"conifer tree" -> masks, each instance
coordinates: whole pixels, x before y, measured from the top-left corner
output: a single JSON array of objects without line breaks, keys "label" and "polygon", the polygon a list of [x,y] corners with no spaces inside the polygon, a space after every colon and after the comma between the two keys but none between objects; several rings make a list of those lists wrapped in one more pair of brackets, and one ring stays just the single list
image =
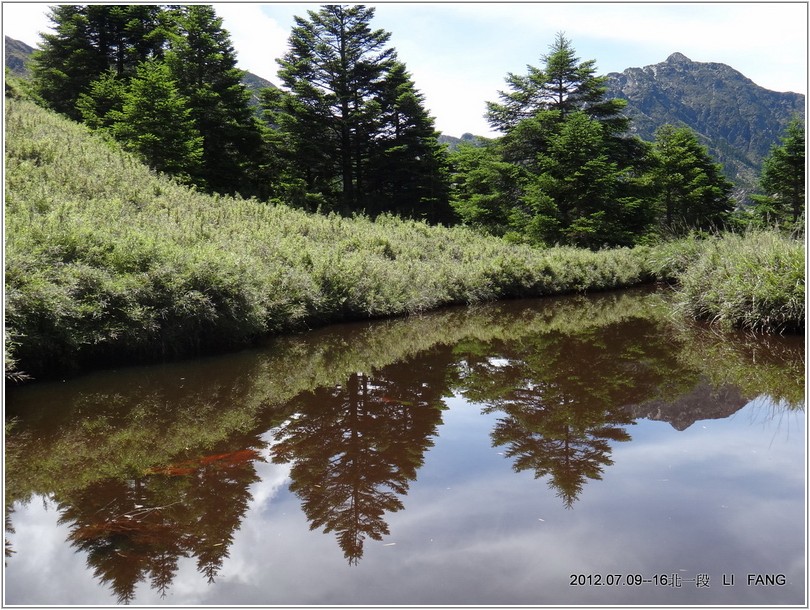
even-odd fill
[{"label": "conifer tree", "polygon": [[439,143],[433,120],[424,107],[424,97],[416,88],[404,64],[396,62],[386,76],[381,90],[378,134],[373,138],[368,171],[368,188],[364,198],[366,211],[373,213],[385,211],[435,222],[451,223],[455,217],[448,203],[448,169],[445,151]]},{"label": "conifer tree", "polygon": [[504,161],[496,145],[486,141],[482,146],[464,142],[450,154],[451,178],[450,202],[455,212],[464,224],[494,235],[503,236],[514,230],[519,233],[527,222],[527,215],[514,205],[524,194],[523,188],[526,178],[526,171],[517,165]]},{"label": "conifer tree", "polygon": [[77,120],[81,118],[75,106],[78,97],[96,77],[107,69],[106,58],[100,50],[92,44],[91,27],[84,7],[73,5],[57,5],[50,8],[49,18],[55,33],[43,33],[40,48],[34,52],[32,58],[32,71],[34,87],[39,96],[54,110]]},{"label": "conifer tree", "polygon": [[187,101],[180,93],[165,63],[154,59],[141,63],[124,96],[122,108],[112,127],[116,138],[120,140],[125,148],[138,154],[155,170],[168,173],[185,182],[192,182],[193,178],[199,175],[199,167],[202,157],[202,139],[195,127]]},{"label": "conifer tree", "polygon": [[541,111],[557,111],[558,120],[563,120],[572,111],[582,111],[610,126],[611,133],[621,133],[627,130],[629,121],[619,113],[627,103],[618,99],[605,99],[606,76],[596,76],[596,60],[580,62],[570,41],[562,33],[558,33],[548,53],[540,57],[544,63],[543,69],[528,65],[526,76],[509,73],[507,79],[511,92],[499,92],[501,103],[487,102],[487,119],[493,128],[507,133],[516,127],[522,120],[534,117]]},{"label": "conifer tree", "polygon": [[264,98],[275,141],[284,145],[292,165],[288,173],[288,184],[318,194],[324,207],[348,213],[361,210],[373,213],[390,210],[435,219],[447,212],[442,154],[429,116],[404,66],[397,61],[395,50],[386,46],[391,34],[369,26],[375,11],[362,5],[327,5],[317,12],[309,11],[307,19],[298,17],[289,40],[289,50],[280,61],[279,75],[286,90]]},{"label": "conifer tree", "polygon": [[719,164],[713,162],[706,147],[700,144],[695,133],[690,128],[665,125],[657,130],[653,150],[654,167],[651,173],[661,219],[661,224],[671,232],[680,233],[693,229],[711,229],[720,227],[725,223],[733,207],[730,195],[733,186],[723,175]]},{"label": "conifer tree", "polygon": [[336,170],[335,166],[336,150],[320,117],[311,111],[290,92],[277,88],[267,88],[262,90],[260,95],[265,125],[263,132],[265,146],[277,163],[272,194],[293,206],[313,211],[335,207],[335,200],[340,196],[335,184]]},{"label": "conifer tree", "polygon": [[119,78],[128,78],[133,75],[139,63],[152,57],[160,57],[164,49],[170,18],[166,10],[156,5],[133,4],[129,5],[55,5],[49,15],[55,33],[43,33],[39,51],[34,52],[32,68],[34,89],[43,101],[53,109],[78,121],[83,117],[76,105],[81,94],[89,92],[90,85],[111,68]]},{"label": "conifer tree", "polygon": [[142,62],[154,57],[161,58],[164,50],[168,33],[172,26],[172,16],[171,11],[159,5],[139,4],[87,4],[85,9],[91,28],[91,40],[107,60],[107,67],[114,69],[118,76],[132,76]]},{"label": "conifer tree", "polygon": [[[579,62],[569,40],[559,33],[539,69],[529,65],[526,76],[509,74],[507,79],[511,92],[500,92],[500,103],[488,103],[487,118],[492,126],[505,133],[490,149],[505,162],[516,166],[513,172],[500,171],[501,176],[512,176],[515,183],[503,186],[512,196],[478,198],[479,193],[458,191],[454,195],[454,207],[467,217],[484,215],[474,212],[475,201],[502,201],[510,208],[499,215],[487,214],[500,220],[509,220],[510,230],[531,243],[544,244],[562,243],[594,248],[615,245],[631,245],[646,231],[652,217],[651,210],[639,187],[640,166],[646,154],[646,148],[641,141],[628,135],[629,120],[620,113],[625,101],[606,98],[605,77],[596,77],[594,60]],[[492,185],[480,185],[487,191]]]},{"label": "conifer tree", "polygon": [[764,163],[760,181],[761,188],[767,194],[753,197],[757,203],[756,212],[767,222],[787,223],[795,225],[802,219],[805,211],[805,145],[804,122],[796,116],[788,125],[779,145],[774,146]]},{"label": "conifer tree", "polygon": [[374,130],[370,122],[376,113],[370,106],[378,95],[385,72],[390,68],[395,58],[395,50],[385,47],[391,35],[381,30],[372,30],[369,24],[374,14],[374,9],[359,5],[351,6],[327,5],[317,12],[308,11],[309,20],[297,16],[289,41],[289,50],[280,61],[279,76],[291,95],[286,98],[281,127],[287,131],[302,163],[315,165],[315,176],[332,177],[331,192],[324,193],[327,197],[340,196],[342,207],[347,212],[358,208],[358,187],[362,187],[370,137]]},{"label": "conifer tree", "polygon": [[228,33],[212,7],[207,5],[192,5],[177,8],[175,26],[165,58],[180,92],[187,99],[193,122],[202,139],[202,157],[199,182],[217,192],[239,192],[246,195],[255,194],[257,190],[252,162],[261,156],[261,136],[249,103],[250,95],[242,81],[245,72],[236,68],[236,56]]},{"label": "conifer tree", "polygon": [[115,70],[110,69],[101,75],[89,85],[87,91],[80,94],[76,106],[84,122],[93,129],[100,129],[111,128],[119,118],[127,88],[127,83],[116,74]]}]

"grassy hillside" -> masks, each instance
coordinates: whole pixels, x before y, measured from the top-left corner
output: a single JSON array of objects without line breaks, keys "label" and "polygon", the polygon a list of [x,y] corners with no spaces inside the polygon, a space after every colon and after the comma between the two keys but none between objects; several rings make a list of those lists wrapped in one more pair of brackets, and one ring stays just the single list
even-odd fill
[{"label": "grassy hillside", "polygon": [[89,130],[22,99],[6,100],[6,339],[12,361],[6,365],[37,375],[103,358],[152,359],[193,353],[209,348],[241,344],[255,337],[343,319],[410,314],[454,303],[469,303],[498,298],[619,287],[644,280],[642,259],[629,250],[595,253],[563,248],[540,252],[479,235],[462,228],[449,229],[386,217],[375,221],[315,215],[251,200],[203,195],[150,172],[144,165]]},{"label": "grassy hillside", "polygon": [[[715,240],[682,242],[661,247],[592,252],[570,248],[534,249],[483,236],[463,228],[444,228],[386,217],[376,220],[315,215],[253,200],[204,195],[151,172],[132,156],[122,153],[116,144],[26,100],[12,97],[6,103],[6,304],[6,376],[58,374],[100,362],[156,360],[246,344],[256,338],[342,320],[412,314],[451,304],[624,287],[659,278],[678,278],[709,254]],[[777,244],[777,264],[767,257],[757,263],[774,269],[775,282],[789,279],[761,328],[772,331],[804,324],[802,246],[788,240]],[[738,325],[738,311],[717,318]],[[699,315],[717,317],[703,309],[694,308]]]}]

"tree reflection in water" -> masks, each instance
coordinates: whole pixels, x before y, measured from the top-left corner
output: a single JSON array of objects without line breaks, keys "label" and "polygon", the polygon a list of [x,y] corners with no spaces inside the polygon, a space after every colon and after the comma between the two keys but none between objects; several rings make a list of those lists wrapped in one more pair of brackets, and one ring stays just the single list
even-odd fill
[{"label": "tree reflection in water", "polygon": [[542,333],[524,337],[521,341],[470,350],[460,364],[460,383],[468,400],[482,404],[486,413],[504,412],[491,433],[492,445],[506,447],[505,456],[514,459],[514,471],[533,470],[537,479],[548,475],[548,483],[570,509],[580,495],[587,479],[600,480],[605,467],[612,465],[610,442],[626,442],[632,439],[625,427],[636,423],[629,406],[657,397],[663,388],[685,388],[695,383],[697,376],[694,371],[677,365],[667,340],[656,325],[644,320],[633,320],[597,329],[587,329],[578,333]]},{"label": "tree reflection in water", "polygon": [[804,409],[804,346],[721,335],[667,322],[643,296],[609,295],[587,299],[550,301],[543,306],[508,304],[369,327],[368,331],[337,330],[280,344],[289,347],[235,360],[234,369],[192,368],[179,377],[190,382],[178,385],[172,368],[163,383],[132,379],[123,390],[111,376],[108,387],[58,391],[59,410],[45,401],[41,417],[24,417],[6,435],[6,559],[16,561],[10,541],[13,508],[40,494],[57,503],[61,523],[70,526],[69,543],[86,553],[88,564],[101,582],[111,587],[121,604],[134,601],[137,583],[147,582],[164,596],[177,574],[180,558],[194,558],[199,573],[211,583],[220,571],[249,504],[266,432],[273,431],[272,461],[291,464],[290,490],[298,496],[311,528],[333,532],[350,566],[359,563],[365,539],[380,540],[390,532],[385,515],[400,510],[442,422],[443,398],[457,393],[498,417],[489,435],[517,470],[545,478],[566,507],[573,508],[589,480],[600,479],[611,460],[612,444],[631,440],[627,427],[640,417],[667,421],[681,431],[699,419],[726,417],[763,392],[796,409]]},{"label": "tree reflection in water", "polygon": [[220,569],[250,501],[249,486],[258,480],[254,465],[260,454],[253,449],[233,452],[209,455],[151,471],[144,476],[128,480],[106,480],[92,484],[70,498],[58,501],[61,524],[70,524],[71,532],[69,538],[73,546],[87,553],[87,561],[100,581],[109,585],[121,604],[133,601],[136,584],[148,580],[152,588],[165,595],[178,569],[180,557],[196,557],[198,570],[211,583]]},{"label": "tree reflection in water", "polygon": [[580,495],[586,479],[601,479],[603,468],[613,463],[610,457],[611,449],[608,441],[631,441],[631,435],[620,426],[634,423],[632,418],[625,415],[613,420],[609,414],[572,405],[560,404],[547,409],[542,406],[513,404],[506,407],[507,417],[500,419],[492,433],[492,439],[495,446],[507,445],[506,457],[515,458],[514,471],[534,470],[536,479],[550,474],[549,485],[555,489],[567,508],[571,508]]},{"label": "tree reflection in water", "polygon": [[433,445],[432,436],[436,434],[444,406],[440,398],[446,391],[445,368],[426,358],[404,366],[389,367],[372,376],[362,373],[351,374],[345,385],[319,389],[301,396],[294,401],[295,416],[278,429],[273,461],[279,463],[292,462],[290,489],[300,498],[311,529],[323,528],[325,532],[334,532],[349,564],[356,565],[362,556],[364,539],[380,540],[390,532],[383,515],[403,509],[402,499],[424,461],[425,451]]}]

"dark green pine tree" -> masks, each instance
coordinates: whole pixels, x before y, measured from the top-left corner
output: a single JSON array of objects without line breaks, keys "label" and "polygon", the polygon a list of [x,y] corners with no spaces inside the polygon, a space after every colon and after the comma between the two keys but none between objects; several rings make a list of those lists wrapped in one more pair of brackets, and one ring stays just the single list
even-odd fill
[{"label": "dark green pine tree", "polygon": [[32,58],[32,72],[34,88],[37,93],[49,107],[78,121],[80,116],[75,106],[78,97],[98,75],[108,68],[106,57],[93,44],[91,37],[91,27],[84,7],[75,5],[57,5],[50,8],[49,16],[54,33],[43,33],[40,48],[34,52]]},{"label": "dark green pine tree", "polygon": [[781,144],[774,146],[764,163],[760,181],[760,185],[765,195],[753,196],[756,203],[755,212],[767,224],[777,223],[793,227],[803,220],[805,209],[805,135],[804,123],[798,116],[790,122],[781,139]]},{"label": "dark green pine tree", "polygon": [[[516,166],[513,172],[500,172],[501,176],[512,175],[517,182],[504,186],[511,195],[500,198],[509,209],[495,216],[508,220],[511,234],[531,243],[548,245],[558,243],[594,248],[633,244],[646,231],[653,214],[640,186],[641,166],[648,150],[641,141],[628,135],[629,120],[620,113],[625,104],[624,100],[606,99],[605,77],[596,77],[594,60],[579,62],[569,40],[559,33],[545,56],[543,69],[530,66],[526,76],[509,75],[506,79],[512,91],[500,93],[501,103],[488,103],[487,118],[492,126],[505,132],[503,137],[491,146],[504,162]],[[454,191],[454,206],[465,216],[476,215],[475,202],[481,193]],[[455,183],[471,183],[457,177]],[[493,201],[499,198],[486,197],[484,201]],[[488,191],[492,185],[483,185]]]},{"label": "dark green pine tree", "polygon": [[181,93],[187,99],[193,122],[202,139],[202,158],[197,182],[213,191],[230,193],[237,192],[247,195],[257,194],[260,189],[255,169],[263,154],[260,130],[249,103],[250,95],[242,81],[244,72],[236,67],[236,56],[227,31],[211,5],[191,5],[177,8],[175,30],[170,38],[170,49],[166,54],[166,62]]},{"label": "dark green pine tree", "polygon": [[131,77],[140,62],[152,57],[160,57],[163,51],[170,19],[166,10],[156,5],[131,4],[127,5],[59,5],[52,7],[49,17],[53,25],[54,33],[43,34],[39,50],[34,53],[32,67],[34,90],[49,107],[78,121],[83,117],[76,105],[82,93],[89,92],[91,84],[111,69],[120,77]]},{"label": "dark green pine tree", "polygon": [[380,105],[379,130],[370,150],[365,210],[370,213],[389,212],[414,218],[421,218],[433,223],[454,223],[455,215],[448,201],[448,166],[445,148],[439,144],[433,119],[424,107],[424,97],[416,88],[404,65],[396,62],[384,80]]},{"label": "dark green pine tree", "polygon": [[493,128],[508,133],[522,121],[537,116],[540,111],[557,111],[558,120],[562,120],[571,112],[582,111],[610,126],[611,133],[624,133],[630,122],[620,113],[626,102],[619,99],[605,99],[607,76],[596,76],[595,60],[580,62],[570,41],[562,33],[558,33],[547,54],[540,57],[545,64],[542,69],[528,65],[528,73],[524,76],[509,73],[506,79],[511,91],[498,93],[502,103],[487,102],[487,119]]},{"label": "dark green pine tree", "polygon": [[307,20],[298,16],[289,41],[289,50],[279,62],[282,69],[278,72],[286,91],[267,94],[264,101],[273,140],[290,162],[285,179],[288,190],[299,202],[345,213],[393,211],[437,221],[444,221],[451,215],[446,200],[446,181],[443,158],[430,117],[423,107],[423,101],[402,64],[397,61],[395,50],[386,46],[390,38],[390,33],[370,28],[375,9],[359,5],[346,6],[328,5],[317,12],[309,11]]},{"label": "dark green pine tree", "polygon": [[127,83],[113,69],[109,69],[90,84],[87,91],[80,94],[76,106],[85,124],[94,129],[112,128],[115,122],[119,118],[127,88]]},{"label": "dark green pine tree", "polygon": [[264,88],[259,95],[264,118],[263,133],[264,145],[268,152],[268,158],[274,161],[267,173],[273,175],[272,195],[290,205],[313,212],[333,207],[332,203],[336,198],[334,156],[337,150],[326,137],[328,133],[321,119],[291,93],[278,88]]},{"label": "dark green pine tree", "polygon": [[300,165],[309,189],[322,192],[329,205],[348,213],[358,209],[359,197],[364,185],[366,166],[379,107],[372,105],[379,96],[384,76],[395,60],[395,50],[385,47],[391,35],[381,30],[372,30],[369,25],[375,9],[359,5],[348,6],[326,5],[319,12],[308,11],[308,19],[297,17],[289,41],[289,50],[279,62],[279,76],[290,95],[284,97],[282,111],[278,116],[279,128],[287,132],[287,143],[292,147],[292,155]]},{"label": "dark green pine tree", "polygon": [[[505,236],[517,226],[525,224],[526,219],[514,206],[514,202],[523,196],[522,186],[525,180],[525,171],[516,164],[505,161],[496,146],[488,141],[479,146],[464,142],[450,155],[451,177],[450,202],[455,212],[464,224],[497,236]],[[520,218],[514,219],[517,214]]]},{"label": "dark green pine tree", "polygon": [[665,125],[657,130],[652,152],[654,164],[651,175],[656,196],[660,223],[670,233],[680,234],[693,229],[703,230],[719,228],[725,224],[733,208],[731,197],[732,184],[723,176],[720,165],[712,160],[706,147],[700,144],[695,133],[690,128]]},{"label": "dark green pine tree", "polygon": [[125,148],[138,154],[155,170],[168,173],[185,182],[197,182],[192,179],[199,175],[202,156],[202,138],[195,126],[187,100],[180,93],[168,67],[162,62],[154,59],[142,63],[124,95],[122,108],[112,127],[115,136]]},{"label": "dark green pine tree", "polygon": [[526,183],[524,203],[529,209],[525,231],[532,242],[570,244],[582,247],[597,248],[604,246],[630,246],[645,232],[654,219],[652,208],[642,196],[637,181],[635,168],[627,163],[624,154],[616,154],[616,149],[600,122],[581,111],[572,111],[559,127],[547,150],[536,154],[537,170]]},{"label": "dark green pine tree", "polygon": [[154,57],[162,57],[168,34],[172,27],[172,16],[170,11],[160,5],[138,4],[102,5],[90,4],[84,7],[91,27],[91,40],[99,51],[107,58],[107,67],[114,69],[118,76],[133,75],[140,63]]},{"label": "dark green pine tree", "polygon": [[617,215],[621,210],[613,209],[618,185],[616,163],[611,161],[606,153],[602,131],[599,125],[582,112],[571,112],[551,143],[548,151],[538,154],[539,173],[534,176],[528,199],[538,198],[530,224],[539,241],[568,243],[584,247],[625,241],[615,234],[620,224]]}]

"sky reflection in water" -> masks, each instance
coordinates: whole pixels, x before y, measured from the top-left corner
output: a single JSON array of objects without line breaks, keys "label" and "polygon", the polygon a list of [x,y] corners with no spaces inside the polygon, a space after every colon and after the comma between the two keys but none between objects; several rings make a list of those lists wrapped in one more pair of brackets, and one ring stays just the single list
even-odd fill
[{"label": "sky reflection in water", "polygon": [[[5,600],[7,604],[114,604],[121,599],[97,571],[111,570],[116,555],[176,547],[96,532],[88,518],[110,503],[132,507],[121,499],[140,485],[151,502],[183,500],[167,514],[188,523],[172,534],[183,539],[164,587],[137,580],[129,601],[136,604],[231,605],[324,605],[795,604],[804,603],[804,410],[743,394],[748,390],[709,383],[705,371],[677,359],[658,322],[633,317],[606,322],[579,333],[546,326],[511,339],[470,337],[433,347],[368,374],[349,373],[341,383],[299,392],[268,425],[235,436],[225,452],[208,452],[203,460],[178,459],[124,483],[98,481],[87,487],[53,492],[60,506],[33,490],[28,503],[15,503],[6,537],[14,553],[6,558]],[[571,586],[572,575],[582,574],[682,578],[681,586]],[[784,574],[786,585],[766,587],[746,585],[747,574]],[[252,447],[264,459],[236,460]],[[688,581],[708,574],[708,588]],[[200,565],[209,554],[210,583]],[[526,323],[525,309],[508,314]],[[87,549],[96,557],[96,568],[89,568]],[[6,493],[19,485],[12,472]],[[625,381],[615,379],[619,370],[627,371]],[[36,442],[24,446],[35,457]],[[221,533],[223,542],[213,541],[211,532]]]}]

